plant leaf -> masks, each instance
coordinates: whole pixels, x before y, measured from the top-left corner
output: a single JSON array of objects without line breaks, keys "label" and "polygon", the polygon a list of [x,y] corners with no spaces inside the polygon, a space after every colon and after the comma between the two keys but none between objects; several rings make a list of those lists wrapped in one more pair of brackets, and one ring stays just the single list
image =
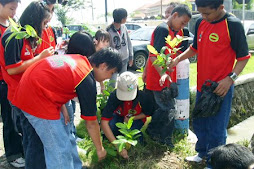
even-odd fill
[{"label": "plant leaf", "polygon": [[133,130],[129,133],[133,136],[134,136],[142,131],[135,129]]},{"label": "plant leaf", "polygon": [[138,143],[137,140],[127,140],[128,143],[134,146]]},{"label": "plant leaf", "polygon": [[126,124],[118,122],[117,124],[116,122],[116,126],[121,129],[127,129],[127,128]]},{"label": "plant leaf", "polygon": [[119,152],[120,152],[124,149],[125,145],[125,143],[121,143],[119,146]]},{"label": "plant leaf", "polygon": [[29,25],[25,25],[25,29],[28,35],[30,35],[32,37],[38,37],[37,34],[37,33],[33,27]]},{"label": "plant leaf", "polygon": [[117,154],[117,151],[116,153],[115,149],[108,147],[105,148],[105,149],[109,155],[114,156],[118,155]]},{"label": "plant leaf", "polygon": [[24,39],[26,36],[27,35],[26,32],[21,31],[23,32],[18,32],[15,37],[15,39]]},{"label": "plant leaf", "polygon": [[147,49],[148,49],[150,53],[157,55],[158,53],[156,49],[151,45],[147,45]]},{"label": "plant leaf", "polygon": [[133,123],[134,119],[134,117],[132,117],[128,120],[127,127],[129,129],[130,129]]}]

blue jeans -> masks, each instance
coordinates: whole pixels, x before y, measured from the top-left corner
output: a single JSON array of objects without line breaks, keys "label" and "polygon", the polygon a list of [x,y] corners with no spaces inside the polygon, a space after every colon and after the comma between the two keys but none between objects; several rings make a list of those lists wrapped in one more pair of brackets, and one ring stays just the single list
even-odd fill
[{"label": "blue jeans", "polygon": [[70,125],[69,123],[70,127],[70,131],[72,135],[76,138],[76,129],[74,124],[74,120],[75,106],[75,104],[76,106],[75,101],[69,100],[71,101],[68,101],[65,105],[68,112],[68,113],[70,120]]},{"label": "blue jeans", "polygon": [[1,113],[3,125],[3,137],[5,153],[8,162],[14,161],[16,158],[23,157],[23,155],[22,138],[15,129],[11,114],[11,107],[9,102],[7,98],[7,85],[2,79],[0,82],[0,95]]},{"label": "blue jeans", "polygon": [[[117,82],[117,77],[118,73],[115,73],[114,73],[110,79],[110,87],[111,85],[114,89],[115,88],[116,80]],[[122,68],[120,72],[119,73],[120,74],[126,71],[127,71],[127,70],[129,59],[126,59],[122,61]]]},{"label": "blue jeans", "polygon": [[45,159],[44,154],[43,145],[39,137],[35,131],[35,130],[28,120],[24,115],[22,112],[22,110],[11,104],[14,114],[19,118],[22,130],[22,136],[23,146],[25,158],[25,162],[26,164],[25,169],[45,169],[46,167]]},{"label": "blue jeans", "polygon": [[[226,144],[227,132],[227,128],[230,117],[231,109],[233,94],[234,86],[232,85],[224,98],[223,102],[219,111],[215,116],[203,118],[197,118],[193,120],[193,126],[194,132],[196,135],[198,139],[195,149],[198,153],[199,157],[203,158],[204,157],[210,158],[209,154],[208,154],[211,149],[219,146],[222,145]],[[197,104],[197,102],[201,95],[201,94],[202,93],[197,91],[196,102]]]},{"label": "blue jeans", "polygon": [[82,164],[78,155],[76,143],[75,138],[71,135],[70,130],[70,124],[64,125],[64,119],[62,113],[61,115],[61,119],[57,120],[51,120],[41,119],[31,115],[23,111],[24,114],[35,129],[39,136],[43,144],[46,162],[47,169],[54,169],[58,168],[65,169],[80,169],[82,168]]},{"label": "blue jeans", "polygon": [[[119,128],[116,125],[116,123],[120,122],[123,123],[124,121],[124,117],[118,115],[114,113],[113,115],[113,119],[109,121],[109,125],[115,137],[116,136],[121,135],[123,134],[119,132]],[[144,122],[143,121],[139,119],[140,120],[134,120],[132,125],[131,128],[132,130],[136,129],[140,130],[144,124]],[[141,133],[141,137],[139,137],[139,142],[142,143],[143,143],[143,135],[141,131],[140,135]]]}]

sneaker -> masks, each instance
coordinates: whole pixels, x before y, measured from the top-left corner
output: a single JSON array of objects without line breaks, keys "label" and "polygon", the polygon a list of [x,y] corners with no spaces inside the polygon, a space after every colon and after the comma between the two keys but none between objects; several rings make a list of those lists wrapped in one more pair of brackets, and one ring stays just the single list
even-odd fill
[{"label": "sneaker", "polygon": [[11,165],[16,168],[20,168],[25,167],[25,162],[24,158],[21,157],[17,159],[11,162],[10,161],[10,165]]},{"label": "sneaker", "polygon": [[82,142],[84,139],[77,137],[76,138],[76,143]]},{"label": "sneaker", "polygon": [[77,145],[77,150],[79,154],[82,154],[86,155],[87,151],[81,148],[80,149]]},{"label": "sneaker", "polygon": [[202,162],[203,159],[201,158],[197,155],[193,156],[187,157],[185,159],[186,161],[199,163]]}]

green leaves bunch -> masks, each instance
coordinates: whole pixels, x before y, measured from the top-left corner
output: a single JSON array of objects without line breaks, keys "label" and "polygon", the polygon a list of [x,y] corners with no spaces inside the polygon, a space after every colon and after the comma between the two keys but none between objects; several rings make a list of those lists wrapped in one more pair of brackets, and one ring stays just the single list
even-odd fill
[{"label": "green leaves bunch", "polygon": [[37,44],[41,44],[42,40],[37,34],[37,33],[33,27],[29,25],[26,25],[23,27],[19,24],[14,21],[13,19],[9,18],[11,32],[13,33],[6,39],[6,47],[7,47],[9,43],[12,38],[19,39],[25,39],[23,38],[27,39],[31,37],[36,38],[38,39]]},{"label": "green leaves bunch", "polygon": [[134,146],[138,143],[137,138],[139,138],[141,136],[140,133],[141,131],[137,129],[132,130],[131,127],[133,123],[134,119],[134,117],[131,117],[128,121],[128,123],[125,122],[121,123],[120,122],[116,123],[116,125],[119,129],[119,133],[120,132],[124,135],[120,135],[116,136],[117,140],[114,140],[112,143],[117,145],[118,147],[118,151],[120,152],[124,149],[128,149],[132,146],[130,145]]},{"label": "green leaves bunch", "polygon": [[[163,46],[160,51],[160,53],[151,45],[147,45],[149,52],[155,55],[157,55],[157,59],[153,62],[153,65],[157,65],[163,68],[162,70],[162,74],[164,74],[167,70],[167,66],[171,63],[172,59],[171,56],[172,54],[176,54],[178,50],[182,49],[180,48],[176,48],[183,40],[187,40],[188,39],[178,35],[176,37],[172,39],[170,35],[169,35],[165,38],[165,42],[172,48],[170,48],[167,46]],[[167,50],[168,52],[168,54],[164,54],[166,53]]]}]

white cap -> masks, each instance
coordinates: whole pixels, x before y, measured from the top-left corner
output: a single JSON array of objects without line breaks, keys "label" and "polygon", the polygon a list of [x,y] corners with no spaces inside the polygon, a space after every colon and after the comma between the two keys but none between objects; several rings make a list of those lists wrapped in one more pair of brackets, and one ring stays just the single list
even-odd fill
[{"label": "white cap", "polygon": [[119,77],[117,81],[117,86],[116,95],[119,100],[124,101],[130,101],[135,99],[137,94],[137,79],[136,75],[128,71],[122,73]]}]

